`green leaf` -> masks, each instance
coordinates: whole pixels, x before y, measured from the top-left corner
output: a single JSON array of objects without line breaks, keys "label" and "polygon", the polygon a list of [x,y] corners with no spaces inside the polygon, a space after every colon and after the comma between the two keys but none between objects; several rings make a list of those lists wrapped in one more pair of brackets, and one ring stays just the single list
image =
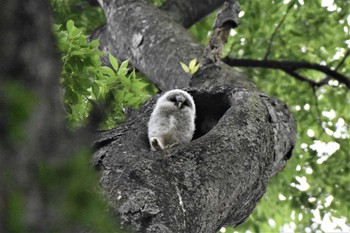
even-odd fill
[{"label": "green leaf", "polygon": [[115,98],[117,102],[122,102],[122,101],[124,98],[125,91],[124,90],[120,90],[115,94]]},{"label": "green leaf", "polygon": [[137,97],[131,97],[127,102],[128,105],[133,106],[140,103],[142,99],[140,97],[136,96]]},{"label": "green leaf", "polygon": [[118,61],[117,60],[113,55],[109,53],[109,60],[114,70],[117,71],[119,67]]},{"label": "green leaf", "polygon": [[197,72],[199,68],[199,64],[197,65],[192,68],[191,69],[191,73],[192,75],[196,73]]},{"label": "green leaf", "polygon": [[127,67],[128,65],[128,60],[125,61],[121,63],[123,64],[121,64],[117,73],[117,75],[121,77],[125,77],[127,74],[129,70]]},{"label": "green leaf", "polygon": [[197,59],[195,58],[190,61],[189,66],[188,66],[185,64],[181,62],[180,63],[182,67],[185,72],[191,74],[191,75],[195,74],[198,70],[199,68],[199,64],[197,64]]},{"label": "green leaf", "polygon": [[194,59],[190,61],[189,65],[189,69],[192,70],[194,69],[197,63],[197,59],[195,57]]},{"label": "green leaf", "polygon": [[100,44],[99,40],[96,39],[96,40],[91,41],[90,44],[91,48],[98,48],[98,47]]},{"label": "green leaf", "polygon": [[78,56],[86,54],[86,51],[82,50],[76,50],[74,51],[73,51],[70,53],[72,56],[77,55]]},{"label": "green leaf", "polygon": [[118,71],[117,74],[118,76],[122,77],[126,77],[127,74],[129,69],[127,68],[122,68],[122,66],[121,66]]},{"label": "green leaf", "polygon": [[58,24],[54,24],[53,27],[54,31],[59,31],[60,30],[62,25]]},{"label": "green leaf", "polygon": [[132,88],[133,88],[137,90],[143,89],[144,88],[148,86],[148,84],[146,83],[144,83],[140,81],[132,81]]},{"label": "green leaf", "polygon": [[94,83],[92,86],[92,92],[94,95],[96,100],[99,99],[100,95],[100,87],[101,86],[97,85],[97,83]]},{"label": "green leaf", "polygon": [[131,83],[130,79],[124,76],[122,76],[121,75],[120,80],[122,84],[122,85],[128,89],[129,89],[129,88],[131,84]]},{"label": "green leaf", "polygon": [[90,62],[92,66],[97,67],[98,67],[102,64],[100,58],[101,55],[102,57],[102,54],[96,54],[98,55],[91,56]]},{"label": "green leaf", "polygon": [[[72,31],[69,33],[71,38],[75,38],[82,35],[82,31],[78,29],[75,27],[73,27]],[[80,44],[84,43],[86,38],[84,37],[86,36],[82,36],[81,39],[80,43],[82,43]]]},{"label": "green leaf", "polygon": [[107,75],[109,77],[115,77],[115,73],[114,70],[109,67],[105,66],[101,66],[103,67],[99,67],[98,70],[100,72],[102,73],[100,74]]},{"label": "green leaf", "polygon": [[190,68],[185,64],[181,62],[180,63],[182,68],[186,73],[190,73]]},{"label": "green leaf", "polygon": [[124,101],[127,102],[132,98],[133,98],[134,95],[132,93],[128,92],[126,92],[124,96]]},{"label": "green leaf", "polygon": [[121,63],[123,64],[120,65],[120,69],[126,69],[128,65],[128,62],[130,61],[127,60]]},{"label": "green leaf", "polygon": [[66,27],[69,34],[71,34],[73,32],[74,28],[74,22],[72,20],[68,20],[66,24]]}]

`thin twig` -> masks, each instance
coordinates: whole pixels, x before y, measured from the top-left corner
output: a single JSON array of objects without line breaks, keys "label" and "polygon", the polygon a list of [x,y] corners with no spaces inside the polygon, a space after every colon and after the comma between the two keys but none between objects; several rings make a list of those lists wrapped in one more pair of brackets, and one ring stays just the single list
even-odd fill
[{"label": "thin twig", "polygon": [[[316,119],[319,125],[321,125],[321,128],[323,128],[322,125],[321,116],[321,112],[319,106],[318,97],[316,93],[316,91],[317,91],[315,87],[313,87],[312,90],[315,103],[316,115]],[[320,136],[321,137],[323,133],[321,133]]]},{"label": "thin twig", "polygon": [[290,71],[284,70],[285,72],[286,73],[291,76],[295,77],[297,80],[302,81],[308,83],[311,87],[318,86],[317,83],[318,85],[318,83],[314,81],[304,77],[301,75],[293,71]]},{"label": "thin twig", "polygon": [[[336,71],[340,70],[339,69],[344,63],[346,59],[349,55],[350,54],[350,50],[348,49],[341,61],[339,63],[334,70]],[[318,86],[322,86],[323,85],[328,84],[328,83],[332,78],[331,76],[327,75],[326,74],[325,78],[318,82]]]},{"label": "thin twig", "polygon": [[291,3],[290,3],[283,17],[276,27],[270,38],[268,47],[264,57],[264,60],[267,60],[269,55],[270,55],[271,49],[272,51],[272,46],[275,36],[276,36],[279,29],[281,27],[290,11],[292,8],[294,4],[293,2]]},{"label": "thin twig", "polygon": [[243,59],[237,59],[226,57],[223,61],[227,64],[231,66],[250,67],[254,67],[275,69],[279,69],[284,71],[302,81],[307,82],[312,86],[316,86],[317,87],[328,84],[328,80],[323,80],[319,82],[314,81],[301,76],[295,71],[302,69],[310,69],[320,71],[336,80],[340,83],[343,83],[350,90],[350,80],[349,78],[326,66],[313,63],[305,62],[283,61],[265,60]]},{"label": "thin twig", "polygon": [[336,67],[335,69],[336,71],[339,70],[339,69],[344,63],[347,58],[350,54],[350,50],[348,47],[347,51],[342,59]]}]

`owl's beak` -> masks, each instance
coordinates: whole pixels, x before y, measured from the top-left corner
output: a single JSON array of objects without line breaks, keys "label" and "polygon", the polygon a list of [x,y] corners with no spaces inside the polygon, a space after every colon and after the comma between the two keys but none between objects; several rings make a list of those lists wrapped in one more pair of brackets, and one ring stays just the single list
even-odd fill
[{"label": "owl's beak", "polygon": [[183,102],[179,101],[177,102],[176,103],[177,106],[180,110],[183,106]]}]

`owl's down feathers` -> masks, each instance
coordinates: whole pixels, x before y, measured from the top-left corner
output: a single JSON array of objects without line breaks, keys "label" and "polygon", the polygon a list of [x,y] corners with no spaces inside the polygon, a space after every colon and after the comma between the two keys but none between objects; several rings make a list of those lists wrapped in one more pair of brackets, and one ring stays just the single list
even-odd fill
[{"label": "owl's down feathers", "polygon": [[181,144],[190,142],[193,136],[195,128],[195,104],[192,97],[188,92],[178,89],[174,89],[165,93],[158,99],[150,118],[148,125],[148,136],[151,148],[153,151],[166,149],[178,144]]}]

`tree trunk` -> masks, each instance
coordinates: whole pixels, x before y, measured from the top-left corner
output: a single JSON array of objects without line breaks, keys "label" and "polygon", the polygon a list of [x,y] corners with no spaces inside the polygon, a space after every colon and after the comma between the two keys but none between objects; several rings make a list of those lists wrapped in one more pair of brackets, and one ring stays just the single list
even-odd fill
[{"label": "tree trunk", "polygon": [[[0,155],[1,153],[1,192],[0,197],[2,202],[0,232],[7,232],[13,230],[21,231],[25,229],[29,231],[44,232],[52,228],[56,220],[53,210],[48,207],[43,190],[37,179],[37,170],[39,162],[49,161],[51,159],[57,159],[62,148],[61,133],[65,129],[63,109],[60,97],[60,91],[58,83],[59,71],[58,55],[54,49],[54,38],[51,32],[51,26],[49,18],[49,4],[45,1],[19,1],[5,0],[2,5],[0,17],[1,23],[1,62],[0,66],[1,80],[1,111],[2,119]],[[13,124],[21,125],[15,132],[21,132],[19,136],[12,138],[9,132],[14,132]],[[18,100],[17,105],[13,105],[14,98]],[[12,88],[16,88],[18,92],[13,92]],[[11,93],[18,93],[12,98]],[[17,228],[8,228],[14,225]]]},{"label": "tree trunk", "polygon": [[225,225],[237,225],[243,222],[251,213],[259,200],[265,192],[269,179],[280,171],[290,156],[295,143],[296,128],[294,120],[286,105],[258,90],[244,74],[238,72],[219,61],[203,64],[198,72],[192,77],[181,69],[179,62],[187,63],[194,58],[201,59],[204,48],[194,40],[184,28],[175,22],[165,13],[142,0],[101,0],[107,19],[107,30],[102,41],[107,41],[107,49],[121,60],[129,59],[136,68],[143,72],[162,90],[178,88],[186,88],[194,97],[197,115],[195,136],[190,144],[178,146],[164,151],[152,152],[147,139],[147,123],[157,97],[150,99],[140,110],[134,111],[126,122],[115,129],[101,133],[95,144],[97,150],[93,159],[94,165],[100,169],[102,174],[101,184],[111,205],[120,216],[124,224],[139,232],[215,232]]},{"label": "tree trunk", "polygon": [[[56,49],[49,13],[51,9],[47,0],[30,0],[26,1],[14,0],[4,0],[1,5],[0,50],[0,143],[0,232],[50,232],[60,230],[66,232],[72,222],[67,222],[62,215],[62,210],[57,207],[62,206],[60,202],[68,189],[68,181],[64,180],[56,186],[53,182],[57,181],[57,177],[46,176],[43,169],[48,169],[49,174],[54,174],[53,168],[63,167],[72,155],[91,142],[91,135],[84,129],[78,134],[73,134],[67,129],[59,81],[60,71],[59,55]],[[64,187],[57,196],[57,189],[51,190],[50,188]],[[51,181],[49,186],[45,181]]]}]

